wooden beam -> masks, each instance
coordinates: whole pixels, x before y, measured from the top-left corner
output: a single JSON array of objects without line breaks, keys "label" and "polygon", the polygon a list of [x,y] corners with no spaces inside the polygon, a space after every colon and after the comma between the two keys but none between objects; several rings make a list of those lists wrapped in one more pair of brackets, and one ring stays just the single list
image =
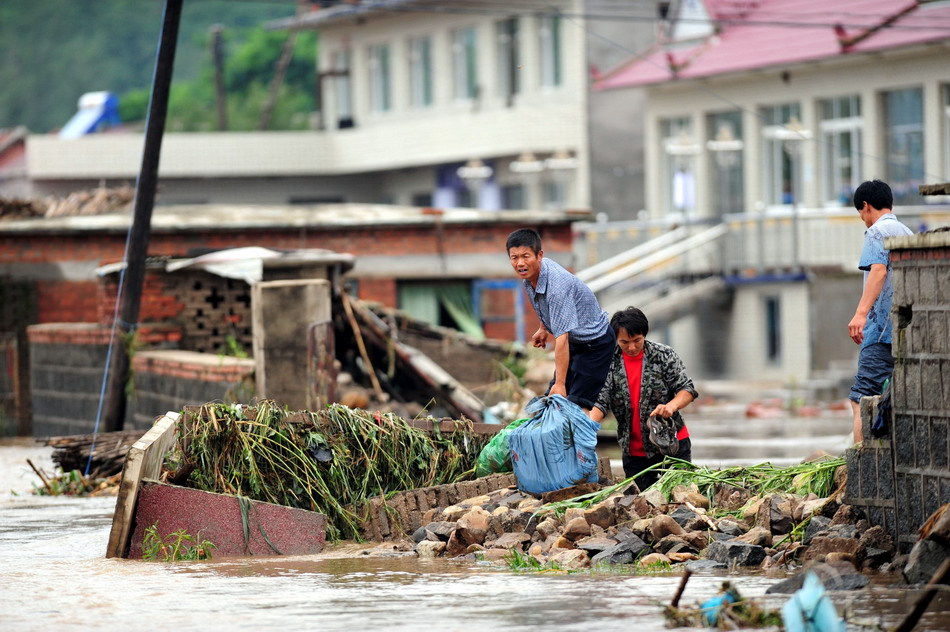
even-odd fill
[{"label": "wooden beam", "polygon": [[177,438],[180,417],[179,413],[170,411],[160,419],[129,449],[122,475],[106,553],[106,557],[127,557],[134,528],[134,519],[140,484],[143,478],[159,479],[165,454],[174,444]]}]

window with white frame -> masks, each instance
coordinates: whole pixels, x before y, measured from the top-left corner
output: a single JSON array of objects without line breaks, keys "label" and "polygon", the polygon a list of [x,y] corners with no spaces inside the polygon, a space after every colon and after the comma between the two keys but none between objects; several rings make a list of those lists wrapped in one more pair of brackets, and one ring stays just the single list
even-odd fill
[{"label": "window with white frame", "polygon": [[452,50],[454,95],[457,100],[474,100],[478,95],[477,70],[477,33],[474,27],[452,30]]},{"label": "window with white frame", "polygon": [[568,184],[564,179],[558,178],[551,178],[542,182],[542,205],[544,210],[563,210],[567,207]]},{"label": "window with white frame", "polygon": [[943,159],[944,177],[944,181],[950,181],[950,84],[943,86],[943,128],[944,146],[943,150],[944,154]]},{"label": "window with white frame", "polygon": [[392,108],[391,95],[390,52],[390,48],[388,44],[369,45],[369,57],[370,107],[373,112],[387,112]]},{"label": "window with white frame", "polygon": [[507,105],[511,105],[514,97],[520,92],[519,55],[519,23],[518,18],[509,18],[496,23],[497,59],[498,93],[505,101]]},{"label": "window with white frame", "polygon": [[350,68],[351,64],[351,54],[349,50],[337,50],[332,55],[333,84],[336,109],[336,115],[338,122],[338,127],[343,128],[353,126]]},{"label": "window with white frame", "polygon": [[743,195],[743,161],[742,116],[740,110],[721,113],[710,114],[707,118],[707,146],[711,168],[711,190],[713,194],[713,210],[716,216],[720,217],[725,214],[744,212]]},{"label": "window with white frame", "polygon": [[562,86],[562,42],[561,17],[558,13],[539,16],[539,22],[541,86],[547,88]]},{"label": "window with white frame", "polygon": [[800,123],[800,106],[797,102],[763,107],[760,113],[763,124],[764,193],[768,205],[788,205],[796,202],[796,196],[800,196],[800,188],[797,174],[799,159],[796,153],[801,143],[794,137],[788,139],[787,131]]},{"label": "window with white frame", "polygon": [[696,193],[695,170],[697,156],[702,150],[693,133],[692,120],[686,116],[660,120],[661,160],[662,203],[667,213],[688,216],[695,215],[696,207]]},{"label": "window with white frame", "polygon": [[819,101],[819,121],[821,168],[821,183],[823,199],[827,206],[849,206],[853,198],[853,191],[862,180],[861,173],[862,131],[861,102],[859,95],[852,95]]},{"label": "window with white frame", "polygon": [[417,108],[427,107],[433,105],[432,41],[430,37],[410,38],[409,47],[410,104]]},{"label": "window with white frame", "polygon": [[893,192],[895,204],[921,204],[922,200],[918,192],[918,186],[924,183],[924,146],[923,101],[922,88],[913,88],[887,92],[883,96],[884,114],[886,135],[885,140],[886,172],[885,178]]}]

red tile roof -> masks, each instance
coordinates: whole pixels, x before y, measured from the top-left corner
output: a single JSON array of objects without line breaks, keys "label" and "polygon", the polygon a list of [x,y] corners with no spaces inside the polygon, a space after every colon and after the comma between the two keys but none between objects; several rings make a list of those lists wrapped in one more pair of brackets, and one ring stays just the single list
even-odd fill
[{"label": "red tile roof", "polygon": [[606,75],[597,85],[598,90],[652,84],[678,79],[700,78],[850,55],[950,40],[950,3],[906,0],[739,0],[704,0],[705,7],[719,26],[718,33],[692,45],[665,48],[660,45]]}]

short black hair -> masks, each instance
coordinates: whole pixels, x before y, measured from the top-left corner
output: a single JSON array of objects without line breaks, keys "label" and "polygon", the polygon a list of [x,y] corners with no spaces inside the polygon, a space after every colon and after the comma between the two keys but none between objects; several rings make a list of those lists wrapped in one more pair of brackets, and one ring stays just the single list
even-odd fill
[{"label": "short black hair", "polygon": [[641,310],[632,306],[630,306],[622,310],[615,312],[611,318],[610,325],[615,334],[619,334],[620,328],[625,330],[632,336],[640,335],[646,336],[649,331],[649,323],[647,318]]},{"label": "short black hair", "polygon": [[520,247],[528,247],[532,249],[536,255],[542,250],[541,238],[537,231],[529,228],[522,228],[516,230],[509,234],[506,243],[506,253],[513,248]]},{"label": "short black hair", "polygon": [[886,209],[890,211],[893,207],[893,195],[891,189],[888,184],[880,180],[876,180],[866,181],[859,185],[854,194],[854,205],[857,210],[862,210],[865,201],[872,207],[878,211]]}]

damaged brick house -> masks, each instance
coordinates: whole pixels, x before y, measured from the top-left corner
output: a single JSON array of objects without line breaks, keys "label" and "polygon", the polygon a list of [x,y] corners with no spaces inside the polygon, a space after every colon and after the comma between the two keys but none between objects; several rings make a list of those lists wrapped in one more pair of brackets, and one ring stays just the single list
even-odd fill
[{"label": "damaged brick house", "polygon": [[[587,215],[570,212],[441,210],[425,208],[339,204],[310,206],[235,205],[163,206],[154,210],[149,256],[155,262],[186,258],[221,249],[254,246],[284,251],[319,249],[353,257],[352,269],[337,265],[339,278],[349,295],[401,310],[420,320],[492,339],[514,341],[533,331],[534,316],[512,274],[503,248],[507,234],[518,227],[534,226],[543,234],[546,255],[571,266],[571,223]],[[117,274],[102,274],[104,265],[121,261],[131,217],[127,210],[103,214],[32,218],[27,212],[0,214],[0,285],[4,354],[3,410],[4,432],[59,434],[91,430],[102,369],[62,372],[57,379],[83,381],[87,386],[81,403],[61,401],[61,405],[83,413],[49,422],[42,431],[34,420],[38,399],[34,392],[30,411],[30,348],[37,357],[36,345],[50,345],[48,357],[61,358],[87,343],[101,350],[112,321]],[[247,285],[200,271],[176,273],[174,280],[159,266],[146,272],[139,327],[148,346],[206,352],[219,363],[223,343],[232,340],[250,350]],[[55,398],[63,390],[52,383],[44,385],[48,395]],[[229,379],[235,381],[239,372],[235,368]]]}]

